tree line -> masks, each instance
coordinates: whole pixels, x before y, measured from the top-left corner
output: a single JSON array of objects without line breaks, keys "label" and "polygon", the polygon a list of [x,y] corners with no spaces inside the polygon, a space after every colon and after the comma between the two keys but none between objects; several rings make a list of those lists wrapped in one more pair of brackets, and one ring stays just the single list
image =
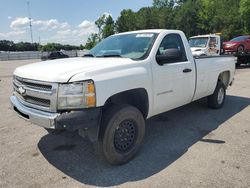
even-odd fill
[{"label": "tree line", "polygon": [[37,51],[39,47],[39,44],[38,43],[34,43],[24,42],[14,43],[13,41],[5,40],[0,40],[0,51]]},{"label": "tree line", "polygon": [[65,45],[54,43],[49,43],[45,45],[40,45],[36,43],[31,44],[26,42],[14,43],[11,41],[0,41],[0,51],[6,50],[11,51],[28,51],[33,50],[50,51],[61,50],[90,49],[103,39],[115,33],[145,29],[154,29],[158,28],[165,29],[178,29],[183,31],[188,37],[200,34],[221,33],[225,40],[228,40],[234,37],[245,34],[250,34],[250,0],[153,0],[152,6],[148,7],[144,7],[135,12],[130,9],[126,9],[122,10],[115,23],[111,15],[103,15],[96,20],[95,23],[98,29],[98,33],[92,33],[88,39],[85,45],[76,46],[70,45]]},{"label": "tree line", "polygon": [[200,34],[221,33],[224,39],[228,40],[239,35],[250,34],[250,0],[153,0],[153,3],[151,7],[142,7],[139,11],[135,12],[130,9],[126,9],[121,11],[120,15],[115,23],[107,19],[101,22],[103,24],[99,31],[99,35],[93,33],[89,38],[85,46],[88,50],[102,39],[114,33],[145,29],[153,29],[157,28],[168,29],[175,29],[182,30],[189,37]]},{"label": "tree line", "polygon": [[5,40],[0,40],[0,51],[50,51],[69,50],[80,50],[84,49],[84,46],[82,45],[78,46],[72,45],[64,45],[57,43],[48,43],[45,45],[41,45],[38,43],[22,42],[14,43],[13,41]]}]

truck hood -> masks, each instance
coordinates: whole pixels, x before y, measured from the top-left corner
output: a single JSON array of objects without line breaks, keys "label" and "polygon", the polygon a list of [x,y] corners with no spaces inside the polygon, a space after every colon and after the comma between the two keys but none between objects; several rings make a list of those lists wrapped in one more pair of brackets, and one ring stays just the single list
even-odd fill
[{"label": "truck hood", "polygon": [[67,82],[75,75],[81,73],[89,73],[95,71],[109,69],[113,69],[117,67],[121,67],[123,66],[127,67],[128,64],[132,64],[135,62],[128,58],[108,58],[78,57],[79,58],[74,58],[60,59],[40,62],[26,65],[19,67],[14,71],[14,75],[24,78],[42,81],[51,82]]}]

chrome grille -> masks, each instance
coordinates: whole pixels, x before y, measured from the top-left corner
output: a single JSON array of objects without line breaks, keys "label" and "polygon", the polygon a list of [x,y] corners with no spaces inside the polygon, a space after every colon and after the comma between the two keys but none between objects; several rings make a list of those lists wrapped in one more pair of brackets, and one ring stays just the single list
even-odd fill
[{"label": "chrome grille", "polygon": [[31,88],[40,90],[51,91],[52,87],[51,85],[48,85],[35,83],[23,81],[20,77],[16,77],[16,82],[20,85],[24,85]]},{"label": "chrome grille", "polygon": [[57,92],[58,84],[54,83],[45,82],[27,79],[15,76],[14,75],[13,84],[14,90],[14,94],[22,104],[33,108],[38,109],[45,111],[48,111],[55,112],[56,110]]},{"label": "chrome grille", "polygon": [[26,102],[33,104],[42,106],[46,107],[50,107],[50,100],[47,99],[43,99],[29,96],[25,96],[23,97]]}]

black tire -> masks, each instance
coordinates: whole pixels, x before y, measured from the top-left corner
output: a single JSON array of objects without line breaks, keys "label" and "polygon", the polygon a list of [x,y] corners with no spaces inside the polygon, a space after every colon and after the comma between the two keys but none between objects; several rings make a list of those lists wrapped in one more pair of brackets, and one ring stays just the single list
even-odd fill
[{"label": "black tire", "polygon": [[66,131],[63,129],[53,129],[45,128],[45,129],[49,134],[56,135],[60,134]]},{"label": "black tire", "polygon": [[237,61],[236,66],[236,67],[240,67],[241,63],[238,63]]},{"label": "black tire", "polygon": [[112,165],[119,165],[123,164],[127,162],[134,157],[139,150],[144,138],[145,130],[145,121],[141,112],[136,108],[132,106],[128,105],[116,105],[118,106],[113,106],[104,112],[103,117],[100,137],[98,142],[95,146],[96,151],[101,159],[105,159],[106,161]]},{"label": "black tire", "polygon": [[208,55],[204,54],[201,54],[200,57],[206,57]]},{"label": "black tire", "polygon": [[217,84],[216,88],[213,94],[209,96],[208,97],[208,107],[212,108],[213,109],[220,109],[224,104],[226,96],[226,88],[224,84],[223,84],[220,80]]}]

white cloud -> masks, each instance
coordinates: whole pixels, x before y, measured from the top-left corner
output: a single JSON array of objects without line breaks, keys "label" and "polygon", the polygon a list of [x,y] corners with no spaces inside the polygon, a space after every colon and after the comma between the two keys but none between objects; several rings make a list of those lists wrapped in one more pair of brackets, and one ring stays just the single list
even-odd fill
[{"label": "white cloud", "polygon": [[70,25],[66,22],[61,23],[56,19],[51,19],[49,20],[35,20],[31,23],[33,23],[33,25],[39,26],[41,30],[49,30],[62,29],[66,29],[70,27]]},{"label": "white cloud", "polygon": [[10,16],[8,16],[9,21],[11,19],[13,18]]},{"label": "white cloud", "polygon": [[88,28],[93,26],[96,24],[93,22],[91,22],[87,20],[84,20],[80,25],[79,23],[78,27],[83,28]]},{"label": "white cloud", "polygon": [[[76,25],[71,25],[67,22],[61,22],[56,19],[32,19],[33,30],[33,34],[34,42],[37,42],[39,37],[40,37],[42,44],[49,42],[53,42],[65,44],[70,44],[75,45],[84,44],[87,40],[91,33],[98,33],[98,29],[94,21],[87,20],[83,20],[83,21]],[[0,33],[0,37],[6,39],[11,40],[14,35],[13,40],[17,40],[22,41],[29,40],[29,17],[21,17],[15,18],[9,17],[10,21],[11,21],[10,26],[10,32],[6,33]],[[100,15],[104,15],[107,17],[112,14],[105,12]]]},{"label": "white cloud", "polygon": [[58,28],[59,22],[55,19],[51,19],[49,20],[35,20],[32,22],[34,26],[35,25],[40,26],[46,28],[54,29]]},{"label": "white cloud", "polygon": [[[35,26],[39,27],[40,30],[49,30],[62,29],[66,29],[70,27],[70,26],[67,22],[63,22],[61,23],[56,19],[42,20],[38,20],[32,19],[32,25]],[[29,26],[29,18],[27,17],[20,17],[15,19],[11,22],[10,27],[13,29],[18,29],[23,28]]]},{"label": "white cloud", "polygon": [[27,27],[29,23],[29,18],[27,17],[20,17],[18,18],[17,18],[11,22],[10,26],[12,29],[16,29],[20,28]]},{"label": "white cloud", "polygon": [[43,42],[48,42],[46,41],[61,43],[74,44],[78,45],[80,44],[84,44],[87,40],[91,33],[97,33],[98,31],[97,27],[96,27],[95,23],[87,20],[84,20],[78,25],[77,26],[66,29],[61,29],[57,30],[56,34],[50,38]]},{"label": "white cloud", "polygon": [[0,31],[0,38],[4,38],[15,37],[25,34],[25,31],[18,30],[20,31],[12,31],[4,33],[1,33]]},{"label": "white cloud", "polygon": [[70,28],[70,24],[69,26],[68,22],[63,22],[62,24],[61,22],[60,28],[62,29],[66,29]]},{"label": "white cloud", "polygon": [[65,30],[60,30],[55,33],[58,35],[65,36],[73,34],[71,33],[73,32],[69,29]]},{"label": "white cloud", "polygon": [[95,26],[95,22],[87,21],[89,20],[85,20],[83,21],[79,24],[77,29],[73,31],[75,32],[75,34],[79,35],[77,36],[81,36],[90,35],[92,33],[97,33],[98,31],[98,29],[96,25]]}]

